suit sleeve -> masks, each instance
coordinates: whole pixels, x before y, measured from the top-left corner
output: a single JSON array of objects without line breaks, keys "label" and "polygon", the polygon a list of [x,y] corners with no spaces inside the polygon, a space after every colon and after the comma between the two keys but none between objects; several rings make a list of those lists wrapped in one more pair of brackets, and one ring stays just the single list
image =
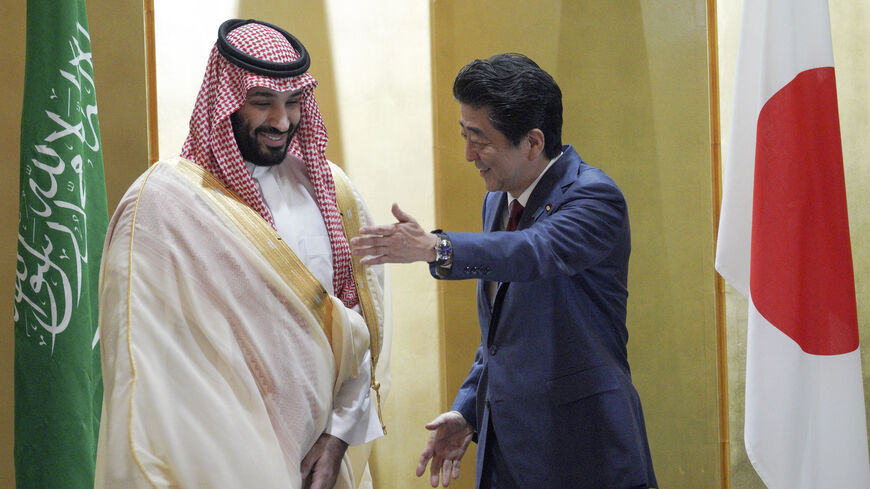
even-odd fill
[{"label": "suit sleeve", "polygon": [[481,374],[483,369],[482,352],[481,353],[482,345],[480,345],[475,355],[475,360],[466,379],[463,383],[458,392],[451,409],[457,411],[462,414],[466,421],[471,425],[475,432],[478,432],[476,408],[477,390]]},{"label": "suit sleeve", "polygon": [[451,269],[430,267],[434,277],[448,279],[468,279],[473,278],[504,282],[525,282],[562,275],[571,276],[600,263],[613,253],[616,248],[628,242],[629,227],[625,200],[616,185],[601,173],[575,182],[566,189],[564,198],[549,211],[543,207],[533,211],[535,220],[529,227],[511,232],[461,233],[447,233],[453,244],[454,258]]}]

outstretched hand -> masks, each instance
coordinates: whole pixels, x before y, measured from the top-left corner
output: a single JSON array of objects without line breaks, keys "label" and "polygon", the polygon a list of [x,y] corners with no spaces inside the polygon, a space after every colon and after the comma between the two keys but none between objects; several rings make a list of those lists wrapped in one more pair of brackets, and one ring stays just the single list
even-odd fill
[{"label": "outstretched hand", "polygon": [[437,487],[440,481],[443,487],[448,487],[450,481],[459,477],[460,469],[460,462],[472,438],[473,429],[461,414],[455,410],[441,414],[424,427],[432,432],[430,438],[420,457],[415,473],[419,477],[423,475],[430,460],[431,460],[430,483],[433,488]]},{"label": "outstretched hand", "polygon": [[398,205],[394,203],[391,209],[398,222],[388,225],[367,226],[360,229],[360,236],[354,238],[350,241],[353,255],[363,256],[361,262],[365,264],[398,263],[407,263],[419,261],[431,262],[435,260],[435,246],[438,241],[436,236],[424,230],[414,218],[400,209]]}]

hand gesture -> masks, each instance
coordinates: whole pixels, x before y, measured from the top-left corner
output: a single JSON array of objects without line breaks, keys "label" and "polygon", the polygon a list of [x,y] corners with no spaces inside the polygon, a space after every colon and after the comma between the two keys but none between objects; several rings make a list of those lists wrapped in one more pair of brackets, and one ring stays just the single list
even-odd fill
[{"label": "hand gesture", "polygon": [[353,248],[352,254],[365,257],[361,260],[363,264],[397,263],[408,263],[418,261],[425,261],[429,262],[435,260],[435,246],[438,240],[436,236],[424,230],[413,217],[401,210],[398,205],[394,203],[391,209],[398,222],[388,225],[368,226],[360,229],[361,236],[353,238],[350,243]]},{"label": "hand gesture", "polygon": [[458,478],[460,469],[460,461],[472,439],[473,429],[461,414],[455,410],[441,414],[424,427],[432,432],[430,438],[420,457],[416,471],[418,477],[422,476],[430,459],[432,462],[430,472],[430,483],[433,488],[438,487],[439,481],[439,473],[443,487],[448,487],[451,480]]}]

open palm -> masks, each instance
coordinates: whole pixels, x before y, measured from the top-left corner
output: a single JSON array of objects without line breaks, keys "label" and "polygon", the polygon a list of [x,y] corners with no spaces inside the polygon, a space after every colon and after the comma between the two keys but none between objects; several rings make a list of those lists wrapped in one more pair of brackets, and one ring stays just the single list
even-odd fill
[{"label": "open palm", "polygon": [[417,467],[416,473],[418,477],[422,476],[431,459],[430,478],[431,487],[438,487],[439,479],[444,487],[448,486],[451,480],[458,478],[460,470],[460,462],[473,436],[473,429],[461,414],[455,411],[441,414],[424,427],[432,432],[430,438],[420,457]]}]

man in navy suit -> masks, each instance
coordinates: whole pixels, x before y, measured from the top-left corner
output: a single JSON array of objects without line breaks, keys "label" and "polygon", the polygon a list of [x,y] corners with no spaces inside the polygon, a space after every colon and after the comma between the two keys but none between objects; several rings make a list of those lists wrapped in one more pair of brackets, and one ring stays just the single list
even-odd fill
[{"label": "man in navy suit", "polygon": [[394,205],[395,224],[361,229],[365,236],[351,241],[356,255],[366,255],[365,263],[427,261],[434,277],[441,279],[478,279],[477,298],[481,339],[474,363],[449,412],[440,415],[425,427],[433,432],[417,466],[417,476],[422,475],[431,459],[430,482],[434,488],[459,476],[460,460],[472,439],[478,442],[477,481],[478,488],[571,488],[612,489],[656,487],[640,401],[631,379],[627,356],[626,302],[630,235],[626,202],[617,185],[601,170],[587,165],[570,145],[561,144],[562,106],[560,89],[551,76],[524,55],[504,54],[467,64],[457,75],[453,91],[460,104],[460,123],[467,161],[474,162],[488,190],[483,204],[483,233],[426,232],[413,218]]}]

